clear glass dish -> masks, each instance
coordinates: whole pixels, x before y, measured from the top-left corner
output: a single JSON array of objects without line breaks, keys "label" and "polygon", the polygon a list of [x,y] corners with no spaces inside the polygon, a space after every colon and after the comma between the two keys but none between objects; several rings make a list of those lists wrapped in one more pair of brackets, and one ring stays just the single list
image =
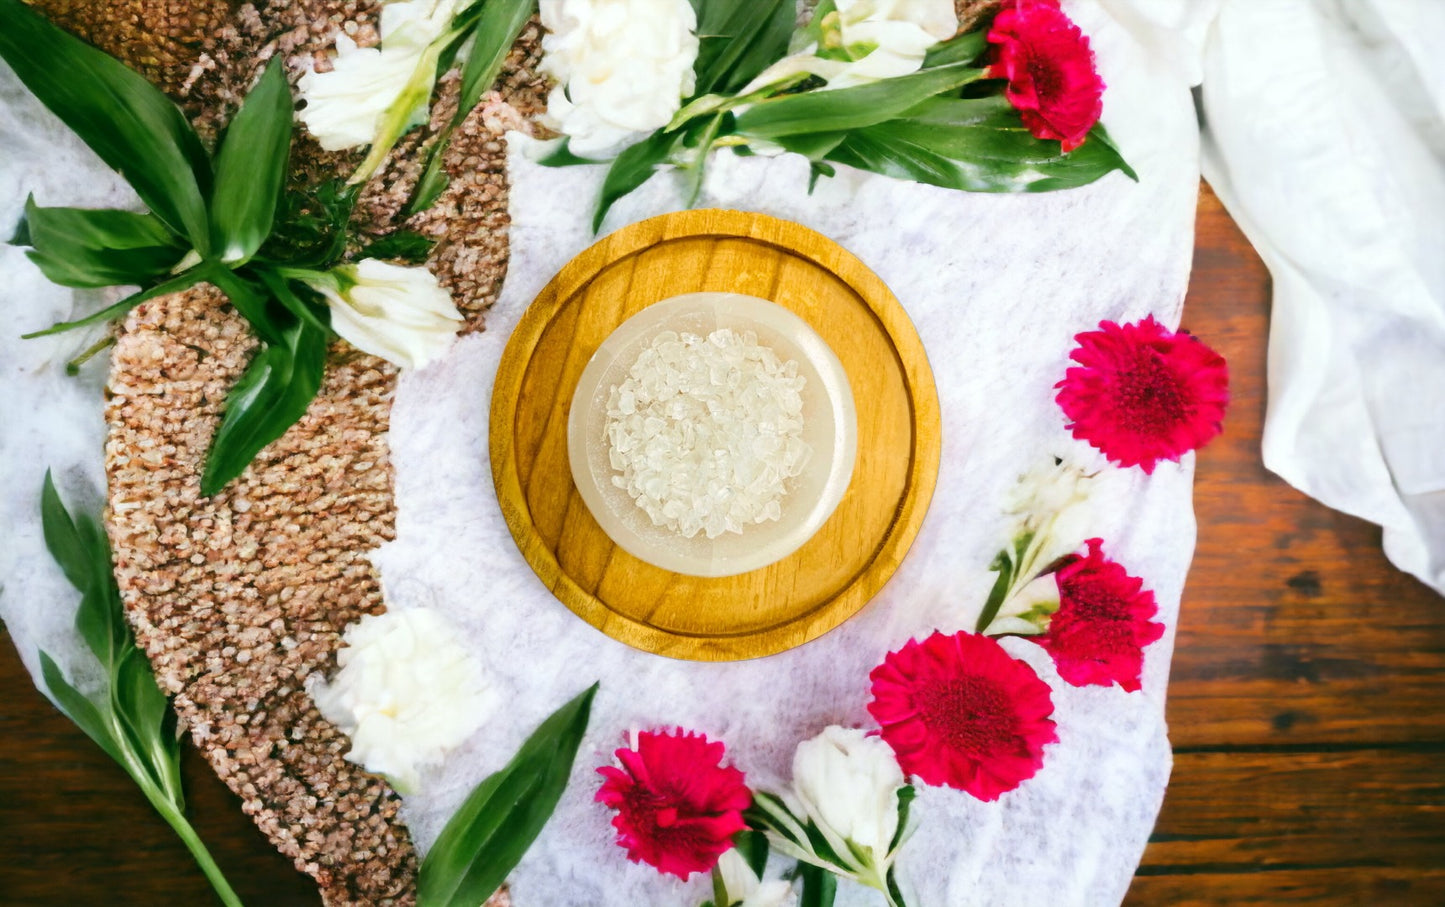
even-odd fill
[{"label": "clear glass dish", "polygon": [[[681,295],[653,304],[620,325],[601,345],[582,372],[572,401],[568,426],[568,455],[574,482],[594,518],[613,541],[638,559],[672,572],[705,577],[730,576],[762,568],[791,554],[811,538],[833,513],[852,479],[857,443],[856,413],[848,377],[835,353],[807,323],[786,308],[764,299],[735,293],[707,292]],[[782,361],[795,360],[806,382],[803,391],[803,436],[813,453],[802,473],[791,480],[781,503],[781,517],[709,540],[703,532],[690,539],[664,526],[657,526],[625,490],[614,486],[606,431],[608,398],[612,388],[621,383],[643,349],[662,331],[688,332],[704,336],[720,328],[755,332],[759,344],[771,347]]]}]

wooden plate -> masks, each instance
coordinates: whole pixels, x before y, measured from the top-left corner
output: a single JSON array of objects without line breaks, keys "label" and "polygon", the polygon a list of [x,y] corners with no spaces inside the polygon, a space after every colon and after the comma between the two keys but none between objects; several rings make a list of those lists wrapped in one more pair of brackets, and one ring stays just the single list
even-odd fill
[{"label": "wooden plate", "polygon": [[[492,401],[490,453],[494,480],[505,519],[524,557],[561,602],[594,627],[636,648],[670,657],[716,661],[760,657],[798,646],[834,628],[859,610],[890,578],[917,534],[935,486],[942,435],[936,389],[921,341],[906,314],[884,283],[854,256],[814,230],[762,215],[720,209],[667,214],[622,228],[568,262],[523,315],[503,354]],[[697,291],[737,292],[773,300],[806,320],[837,353],[849,376],[858,414],[858,451],[852,482],[836,510],[815,536],[792,555],[765,568],[729,577],[705,578],[674,574],[636,559],[612,542],[593,519],[572,481],[568,463],[567,428],[570,405],[580,373],[604,339],[629,316],[665,298]]]}]

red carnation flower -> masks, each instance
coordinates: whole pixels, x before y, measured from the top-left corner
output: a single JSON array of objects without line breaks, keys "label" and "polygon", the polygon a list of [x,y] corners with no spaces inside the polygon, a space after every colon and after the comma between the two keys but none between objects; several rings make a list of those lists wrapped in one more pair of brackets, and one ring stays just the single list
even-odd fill
[{"label": "red carnation flower", "polygon": [[1104,85],[1096,70],[1088,39],[1058,6],[1056,0],[1010,0],[996,16],[986,39],[997,48],[988,76],[1009,80],[1004,94],[1020,114],[1025,125],[1035,138],[1059,140],[1066,154],[1081,145],[1101,115]]},{"label": "red carnation flower", "polygon": [[705,736],[677,729],[671,733],[649,732],[639,733],[635,750],[620,748],[614,752],[623,767],[604,766],[597,769],[606,779],[595,799],[618,812],[611,822],[618,832],[617,844],[627,850],[630,861],[647,863],[661,872],[686,880],[694,872],[710,872],[722,854],[733,846],[732,838],[747,827],[741,814],[753,801],[740,770],[720,764],[726,750],[721,742],[709,742]]},{"label": "red carnation flower", "polygon": [[1046,633],[1033,639],[1051,654],[1062,679],[1074,686],[1119,684],[1125,691],[1139,691],[1143,660],[1143,648],[1161,637],[1165,626],[1150,619],[1158,612],[1153,592],[1142,588],[1142,579],[1130,576],[1120,564],[1103,557],[1100,538],[1087,540],[1088,555],[1070,557],[1055,575],[1060,595],[1060,609],[1052,616]]},{"label": "red carnation flower", "polygon": [[867,709],[881,727],[881,736],[893,749],[903,770],[929,784],[955,787],[989,802],[1036,774],[1042,764],[1044,744],[1057,742],[1050,689],[1025,662],[1012,658],[993,638],[962,632],[949,637],[937,632],[922,642],[911,640],[871,672],[873,700]]},{"label": "red carnation flower", "polygon": [[1228,368],[1222,356],[1186,332],[1171,332],[1149,316],[1139,323],[1122,325],[1103,321],[1099,330],[1076,335],[1077,346],[1069,356],[1080,366],[1068,368],[1056,399],[1068,419],[1073,435],[1103,452],[1112,461],[1124,467],[1138,465],[1150,474],[1159,460],[1178,460],[1184,453],[1201,447],[1220,432],[1228,400]]}]

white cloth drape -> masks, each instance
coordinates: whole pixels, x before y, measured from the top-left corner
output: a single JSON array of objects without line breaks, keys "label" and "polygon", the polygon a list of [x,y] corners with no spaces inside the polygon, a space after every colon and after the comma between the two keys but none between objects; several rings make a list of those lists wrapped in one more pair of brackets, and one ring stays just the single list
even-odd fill
[{"label": "white cloth drape", "polygon": [[1385,552],[1396,565],[1445,593],[1445,3],[1440,0],[1224,0],[1203,44],[1203,173],[1266,262],[1275,281],[1269,356],[1269,402],[1263,449],[1264,464],[1301,490],[1335,508],[1383,525]]}]

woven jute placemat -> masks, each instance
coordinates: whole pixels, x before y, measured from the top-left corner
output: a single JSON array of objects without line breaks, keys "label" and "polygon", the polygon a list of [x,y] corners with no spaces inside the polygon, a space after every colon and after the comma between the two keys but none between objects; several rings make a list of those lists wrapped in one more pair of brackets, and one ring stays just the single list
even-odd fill
[{"label": "woven jute placemat", "polygon": [[[198,478],[228,390],[245,369],[256,343],[248,327],[213,287],[202,286],[139,306],[121,325],[108,384],[106,466],[109,484],[108,524],[123,599],[137,636],[195,743],[274,845],[316,880],[328,905],[413,903],[417,860],[408,832],[398,818],[399,798],[384,781],[345,761],[348,740],[319,715],[303,687],[309,674],[331,671],[342,631],[349,622],[383,609],[380,582],[367,554],[394,534],[392,479],[386,439],[396,368],[338,342],[332,349],[325,384],[304,418],[220,495],[201,497]],[[341,31],[364,45],[376,42],[377,3],[329,0],[237,4],[212,0],[129,0],[105,3],[42,0],[36,4],[53,20],[139,69],[183,106],[204,137],[214,138],[269,59],[283,54],[293,79],[326,54]],[[438,241],[429,263],[476,329],[500,286],[507,262],[504,130],[522,127],[543,105],[544,87],[534,74],[540,31],[534,23],[522,34],[497,88],[457,131],[444,162],[453,182],[432,210],[405,221],[399,213],[416,181],[419,132],[399,147],[359,202],[354,227],[363,234],[406,227]],[[304,185],[351,172],[357,157],[326,153],[300,133],[293,151],[293,182]],[[457,84],[454,76],[441,84],[432,124],[443,123],[455,109]]]},{"label": "woven jute placemat", "polygon": [[[108,384],[106,466],[109,485],[108,528],[125,606],[139,640],[192,739],[272,843],[318,882],[326,904],[409,904],[415,901],[416,852],[398,813],[400,798],[383,780],[344,760],[348,740],[319,715],[304,688],[307,676],[332,671],[343,628],[353,620],[384,610],[380,582],[367,554],[394,534],[395,514],[386,436],[396,368],[340,343],[333,346],[324,386],[302,421],[262,452],[241,477],[211,499],[200,495],[199,475],[226,396],[256,347],[248,327],[214,288],[201,286],[135,308],[120,327]],[[205,138],[214,138],[269,59],[282,54],[293,80],[327,54],[343,31],[364,46],[376,42],[376,0],[108,0],[32,0],[54,21],[132,65],[179,102]],[[429,263],[477,331],[500,286],[507,264],[507,185],[504,132],[524,128],[544,104],[546,87],[536,74],[541,30],[534,22],[523,32],[495,89],[457,131],[444,160],[452,181],[433,209],[406,220],[400,214],[418,175],[418,148],[430,129],[404,140],[360,199],[353,227],[364,235],[411,228],[438,241]],[[324,153],[302,130],[293,149],[293,183],[304,185],[351,172],[360,155]],[[431,116],[435,128],[456,109],[455,74],[443,80]],[[958,0],[960,15],[969,22],[997,0]],[[489,904],[507,904],[505,890]]]}]

